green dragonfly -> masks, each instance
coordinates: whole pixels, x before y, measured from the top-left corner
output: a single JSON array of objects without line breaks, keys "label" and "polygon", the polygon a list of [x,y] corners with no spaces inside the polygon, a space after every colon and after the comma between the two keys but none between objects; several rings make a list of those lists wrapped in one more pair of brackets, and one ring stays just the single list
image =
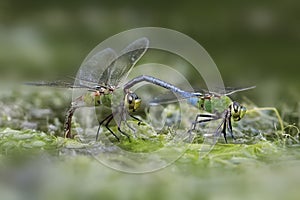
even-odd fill
[{"label": "green dragonfly", "polygon": [[[64,81],[44,82],[30,82],[25,84],[29,85],[42,86],[58,87],[78,89],[85,89],[86,93],[78,97],[72,102],[70,107],[67,112],[64,125],[65,137],[69,138],[73,138],[71,131],[71,123],[75,110],[81,107],[88,107],[101,106],[111,107],[112,99],[112,95],[117,88],[119,88],[119,84],[125,79],[132,68],[144,54],[148,48],[149,44],[149,40],[145,37],[136,40],[130,44],[124,49],[121,51],[119,57],[113,49],[107,48],[101,51],[97,52],[84,62],[80,68],[73,84]],[[124,102],[120,102],[121,105],[126,107],[125,112],[133,112],[140,106],[141,100],[135,93],[128,91],[125,95]],[[104,125],[115,137],[119,141],[118,136],[109,128],[109,124],[117,113],[112,113],[99,122],[99,126],[96,137],[97,141],[101,125]],[[120,129],[121,121],[118,125],[118,130],[123,134],[129,138],[129,135]],[[135,119],[140,120],[130,114],[128,114]],[[124,117],[124,112],[120,114]],[[123,117],[121,120],[125,120]]]},{"label": "green dragonfly", "polygon": [[[242,119],[245,115],[247,111],[246,107],[233,100],[228,96],[234,93],[247,90],[255,88],[255,86],[244,88],[237,89],[233,88],[227,88],[225,93],[221,93],[207,91],[203,90],[196,92],[188,92],[181,89],[171,84],[157,78],[151,76],[143,75],[131,80],[124,85],[124,92],[127,93],[131,87],[138,83],[145,81],[150,83],[164,88],[174,93],[178,94],[181,98],[186,99],[191,105],[195,106],[199,109],[207,112],[207,114],[197,114],[196,118],[192,123],[191,127],[188,132],[190,133],[196,129],[196,125],[202,123],[222,119],[222,121],[218,127],[216,131],[217,134],[221,132],[223,134],[226,144],[227,142],[227,129],[233,139],[235,139],[232,130],[232,121],[238,121]],[[174,99],[169,99],[164,96],[164,100],[158,98],[152,101],[151,104],[155,104],[168,103],[174,101]]]}]

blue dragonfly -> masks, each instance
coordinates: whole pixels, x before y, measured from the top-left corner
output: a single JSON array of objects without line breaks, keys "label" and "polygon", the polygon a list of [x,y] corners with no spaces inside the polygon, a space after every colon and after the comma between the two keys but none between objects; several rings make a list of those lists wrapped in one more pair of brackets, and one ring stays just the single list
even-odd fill
[{"label": "blue dragonfly", "polygon": [[[192,123],[191,127],[188,132],[190,133],[196,129],[196,125],[198,124],[212,121],[222,119],[222,121],[218,127],[216,131],[217,134],[221,132],[223,134],[226,144],[227,142],[227,130],[233,139],[235,139],[232,130],[232,121],[240,121],[245,115],[247,111],[246,107],[237,102],[233,100],[228,96],[237,92],[243,91],[255,88],[255,86],[244,88],[226,88],[226,93],[221,93],[213,92],[202,90],[195,92],[191,92],[185,91],[171,84],[157,78],[151,76],[143,75],[131,80],[124,85],[124,92],[127,93],[131,87],[135,86],[134,85],[144,81],[164,88],[170,91],[179,95],[182,99],[186,99],[191,105],[195,106],[200,110],[206,111],[206,113],[197,114],[195,119]],[[162,103],[166,103],[174,101],[164,97],[163,100],[159,98],[152,101],[151,104]]]}]

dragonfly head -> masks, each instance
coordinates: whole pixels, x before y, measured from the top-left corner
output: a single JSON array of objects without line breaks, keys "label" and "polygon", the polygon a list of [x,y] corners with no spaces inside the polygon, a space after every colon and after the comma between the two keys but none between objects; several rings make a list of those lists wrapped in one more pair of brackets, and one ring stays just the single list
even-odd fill
[{"label": "dragonfly head", "polygon": [[126,106],[129,110],[130,111],[134,112],[137,108],[138,109],[141,103],[141,99],[133,92],[128,92],[125,97],[125,102],[126,100],[125,104]]},{"label": "dragonfly head", "polygon": [[232,102],[232,105],[231,103],[230,107],[232,118],[234,121],[238,121],[244,117],[246,113],[247,110],[246,107],[245,107],[241,105],[237,102]]}]

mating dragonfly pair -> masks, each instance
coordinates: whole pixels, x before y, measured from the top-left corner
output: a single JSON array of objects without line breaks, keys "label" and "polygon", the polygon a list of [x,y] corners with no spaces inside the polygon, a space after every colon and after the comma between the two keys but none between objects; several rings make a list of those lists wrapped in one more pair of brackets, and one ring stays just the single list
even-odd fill
[{"label": "mating dragonfly pair", "polygon": [[[112,96],[116,89],[120,87],[119,84],[126,78],[130,71],[139,60],[145,53],[149,46],[149,40],[146,38],[140,38],[130,44],[121,52],[119,56],[111,48],[107,48],[95,54],[85,61],[80,68],[74,83],[68,83],[63,81],[47,82],[33,82],[27,83],[28,85],[45,86],[71,88],[88,90],[85,94],[78,97],[72,102],[70,107],[67,112],[64,127],[65,137],[69,138],[73,137],[71,130],[72,118],[76,109],[83,107],[104,106],[111,107],[112,101]],[[182,98],[187,99],[189,103],[208,113],[204,114],[198,114],[193,122],[188,132],[195,130],[197,124],[222,119],[221,125],[217,128],[216,133],[222,133],[227,144],[226,132],[228,131],[233,139],[231,120],[238,121],[246,114],[246,108],[237,102],[231,100],[228,96],[236,92],[250,89],[254,87],[238,89],[233,89],[227,90],[227,93],[221,94],[210,92],[190,92],[182,90],[175,86],[157,78],[145,75],[142,75],[131,80],[123,86],[124,98],[120,104],[123,109],[116,111],[122,113],[112,113],[99,122],[99,126],[96,137],[97,141],[100,132],[100,128],[103,124],[119,142],[119,137],[110,129],[109,125],[115,114],[120,114],[121,120],[126,122],[126,114],[139,121],[141,121],[131,114],[140,107],[141,100],[137,95],[129,89],[139,83],[144,81],[164,88],[172,92],[177,94]],[[117,123],[118,131],[130,139],[130,135],[120,129],[121,123]],[[218,105],[222,105],[222,110]],[[158,102],[156,98],[156,103]]]}]

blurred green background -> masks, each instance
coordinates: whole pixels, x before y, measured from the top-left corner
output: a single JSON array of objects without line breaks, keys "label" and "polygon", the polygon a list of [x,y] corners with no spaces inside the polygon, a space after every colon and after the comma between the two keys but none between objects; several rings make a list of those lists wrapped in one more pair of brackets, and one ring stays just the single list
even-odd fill
[{"label": "blurred green background", "polygon": [[284,102],[293,107],[298,103],[300,84],[298,79],[300,60],[299,55],[300,45],[300,16],[299,11],[300,3],[294,0],[280,1],[228,1],[224,2],[214,1],[191,1],[187,2],[175,1],[171,2],[151,1],[51,1],[44,2],[33,1],[1,0],[0,5],[0,77],[3,83],[7,80],[26,80],[49,79],[74,75],[85,57],[98,43],[115,34],[133,28],[151,26],[168,28],[176,30],[188,35],[200,43],[208,52],[216,63],[223,77],[225,85],[236,87],[254,85],[258,87],[253,91],[249,92],[249,97],[260,106],[281,106]]},{"label": "blurred green background", "polygon": [[[300,2],[296,0],[276,1],[241,1],[237,0],[221,1],[160,1],[156,0],[110,1],[73,1],[69,0],[33,1],[1,0],[0,6],[0,96],[3,91],[16,87],[24,81],[51,80],[68,76],[74,76],[86,55],[100,42],[113,35],[132,28],[154,26],[177,30],[193,38],[203,46],[215,61],[222,75],[225,85],[235,87],[257,85],[256,89],[246,92],[245,96],[259,106],[275,106],[280,109],[281,113],[288,112],[293,116],[289,123],[298,123],[300,108],[299,100],[300,44]],[[156,173],[139,176],[116,172],[101,165],[88,156],[65,158],[58,157],[54,165],[46,156],[47,163],[39,168],[41,172],[35,170],[35,163],[29,165],[28,171],[38,177],[31,182],[31,175],[21,167],[19,171],[21,175],[10,176],[1,171],[8,179],[2,179],[9,184],[0,188],[2,196],[14,199],[15,187],[23,191],[27,192],[27,199],[32,199],[30,195],[38,191],[41,198],[46,197],[50,199],[56,194],[61,199],[68,199],[61,194],[69,190],[73,199],[98,199],[103,196],[124,199],[152,199],[152,194],[156,197],[174,199],[179,198],[256,199],[262,196],[281,199],[285,198],[296,199],[299,195],[299,153],[296,148],[294,155],[279,153],[283,156],[275,161],[268,157],[284,150],[279,149],[266,153],[265,149],[254,149],[252,154],[261,153],[266,156],[262,159],[245,153],[241,158],[230,154],[228,159],[221,160],[215,164],[204,162],[195,158],[196,162],[191,164],[189,154],[178,163]],[[243,163],[239,165],[231,164],[230,158],[235,158],[234,163]],[[0,166],[6,166],[1,160],[4,156],[0,155]],[[20,187],[16,186],[15,182],[22,183]],[[47,103],[54,100],[50,97]]]}]

